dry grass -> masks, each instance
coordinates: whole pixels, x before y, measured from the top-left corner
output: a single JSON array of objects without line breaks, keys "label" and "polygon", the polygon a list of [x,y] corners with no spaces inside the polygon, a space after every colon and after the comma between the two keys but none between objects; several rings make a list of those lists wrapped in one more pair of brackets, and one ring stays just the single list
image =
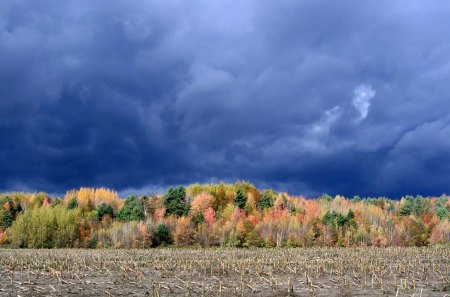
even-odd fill
[{"label": "dry grass", "polygon": [[167,249],[131,250],[0,250],[0,296],[182,296],[388,296],[450,296],[449,287],[450,248],[435,248],[367,248],[347,249],[325,248],[293,249]]}]

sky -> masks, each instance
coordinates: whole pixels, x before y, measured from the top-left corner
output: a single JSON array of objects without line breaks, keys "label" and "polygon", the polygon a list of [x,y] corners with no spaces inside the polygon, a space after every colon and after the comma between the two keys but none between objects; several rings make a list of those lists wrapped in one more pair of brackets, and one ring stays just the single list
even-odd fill
[{"label": "sky", "polygon": [[247,180],[260,187],[313,197],[323,193],[366,196],[439,195],[450,191],[450,1],[390,1],[253,0],[194,1],[172,0],[159,1],[79,0],[50,1],[2,0],[0,6],[0,191],[42,191],[57,193],[82,186],[105,186],[123,193],[143,193],[164,191],[167,187],[181,184]]}]

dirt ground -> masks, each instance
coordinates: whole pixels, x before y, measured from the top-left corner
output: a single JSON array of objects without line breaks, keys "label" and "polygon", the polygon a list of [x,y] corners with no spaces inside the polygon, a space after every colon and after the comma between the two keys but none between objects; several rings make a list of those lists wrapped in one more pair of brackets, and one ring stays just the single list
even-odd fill
[{"label": "dirt ground", "polygon": [[0,296],[185,296],[373,296],[450,296],[450,247],[435,248],[369,248],[347,249],[330,248],[282,249],[178,249],[127,250],[0,250]]}]

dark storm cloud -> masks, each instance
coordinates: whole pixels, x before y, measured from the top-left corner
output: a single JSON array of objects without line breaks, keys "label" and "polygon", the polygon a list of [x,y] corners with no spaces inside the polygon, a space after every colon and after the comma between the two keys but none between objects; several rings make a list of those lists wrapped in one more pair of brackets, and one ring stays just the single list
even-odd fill
[{"label": "dark storm cloud", "polygon": [[347,1],[336,3],[321,1],[162,1],[60,1],[11,1],[2,2],[0,13],[0,190],[43,190],[60,193],[67,189],[82,186],[109,186],[121,191],[159,189],[174,184],[226,180],[247,179],[261,186],[310,195],[321,193],[373,195],[438,194],[450,191],[450,144],[449,139],[450,79],[450,5],[445,2],[424,3],[419,1]]}]

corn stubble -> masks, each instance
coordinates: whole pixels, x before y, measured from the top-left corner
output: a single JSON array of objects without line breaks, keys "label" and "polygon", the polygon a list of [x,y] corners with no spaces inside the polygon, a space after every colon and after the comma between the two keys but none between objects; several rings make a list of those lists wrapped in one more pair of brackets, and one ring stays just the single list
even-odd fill
[{"label": "corn stubble", "polygon": [[384,296],[450,296],[450,249],[446,247],[432,247],[428,248],[350,248],[346,249],[330,248],[282,249],[171,249],[129,250],[0,250],[0,296],[190,296]]}]

